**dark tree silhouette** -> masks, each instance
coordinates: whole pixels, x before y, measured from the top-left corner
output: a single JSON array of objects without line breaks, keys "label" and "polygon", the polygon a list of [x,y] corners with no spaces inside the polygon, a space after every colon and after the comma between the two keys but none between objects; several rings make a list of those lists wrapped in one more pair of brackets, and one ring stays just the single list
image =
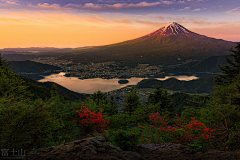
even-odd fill
[{"label": "dark tree silhouette", "polygon": [[223,86],[231,84],[236,76],[240,73],[240,41],[235,48],[236,48],[236,50],[230,49],[231,53],[232,52],[234,53],[230,55],[234,57],[234,61],[236,62],[231,61],[228,57],[225,57],[228,64],[229,63],[230,65],[219,66],[219,67],[222,71],[222,72],[218,77],[216,76],[214,80],[217,85],[223,85]]},{"label": "dark tree silhouette", "polygon": [[141,103],[138,96],[136,92],[136,89],[131,89],[131,92],[125,96],[125,102],[123,110],[124,112],[128,112],[131,118],[131,116],[132,112],[135,111],[135,110]]}]

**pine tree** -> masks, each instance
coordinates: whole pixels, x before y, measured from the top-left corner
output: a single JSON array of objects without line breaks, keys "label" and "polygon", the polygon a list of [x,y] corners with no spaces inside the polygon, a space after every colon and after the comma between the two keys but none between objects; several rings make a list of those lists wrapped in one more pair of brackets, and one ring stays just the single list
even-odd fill
[{"label": "pine tree", "polygon": [[136,89],[131,89],[131,92],[125,96],[125,102],[123,110],[124,112],[128,112],[130,117],[131,117],[133,110],[134,112],[137,107],[138,109],[138,107],[141,103],[138,96],[136,92]]},{"label": "pine tree", "polygon": [[[15,71],[12,71],[11,68],[7,67],[9,66],[9,63],[1,57],[1,53],[0,55],[0,97],[6,96],[9,98],[14,98],[14,101],[17,101],[21,99],[25,99],[30,97],[32,96],[29,91],[28,93],[27,90],[26,92],[27,86],[24,85],[24,81],[23,78],[18,75],[15,74]],[[17,97],[19,98],[16,98]]]},{"label": "pine tree", "polygon": [[110,115],[113,115],[118,113],[118,108],[117,110],[118,107],[115,100],[114,101],[114,96],[112,95],[111,94],[109,103],[110,105],[110,112],[111,110]]},{"label": "pine tree", "polygon": [[156,87],[156,89],[153,94],[151,92],[149,95],[147,102],[147,104],[154,104],[152,105],[160,104],[161,106],[160,110],[164,110],[165,109],[169,111],[170,112],[174,111],[173,110],[173,106],[172,106],[170,97],[167,92],[167,90],[163,90],[161,87],[160,81]]},{"label": "pine tree", "polygon": [[217,85],[224,85],[222,86],[228,85],[232,83],[234,78],[240,73],[240,41],[238,44],[237,42],[236,50],[230,49],[231,53],[232,52],[234,53],[230,55],[234,57],[234,61],[236,62],[231,61],[228,57],[225,57],[226,60],[230,65],[219,66],[219,67],[223,72],[218,76],[220,77],[215,77],[215,79],[214,80]]},{"label": "pine tree", "polygon": [[91,99],[93,99],[97,104],[99,106],[100,101],[103,100],[107,102],[107,98],[106,94],[102,93],[99,89],[98,91],[94,92],[95,93],[91,95]]},{"label": "pine tree", "polygon": [[57,87],[58,86],[54,83],[52,86],[51,93],[51,97],[54,97],[58,96]]}]

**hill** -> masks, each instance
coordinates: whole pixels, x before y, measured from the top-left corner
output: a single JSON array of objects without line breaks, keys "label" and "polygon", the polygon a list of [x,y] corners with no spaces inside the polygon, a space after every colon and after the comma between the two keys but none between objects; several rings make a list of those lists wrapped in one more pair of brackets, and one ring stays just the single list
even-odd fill
[{"label": "hill", "polygon": [[[229,64],[226,61],[225,56],[214,56],[209,58],[197,61],[189,62],[189,63],[178,66],[172,67],[167,67],[162,70],[163,71],[167,73],[174,73],[178,74],[183,73],[194,73],[194,74],[198,72],[213,73],[217,74],[221,72],[222,72],[218,66],[219,65],[221,66]],[[228,58],[232,60],[233,60],[233,57],[229,55],[227,55]]]},{"label": "hill", "polygon": [[137,84],[136,88],[140,89],[141,88],[155,88],[159,81],[162,87],[162,88],[170,90],[179,91],[187,93],[200,93],[198,94],[205,93],[209,93],[207,94],[213,93],[213,86],[215,85],[213,80],[214,78],[214,76],[208,76],[210,77],[205,77],[194,80],[188,81],[181,81],[175,78],[170,78],[166,80],[162,81],[155,79],[145,79],[141,81]]},{"label": "hill", "polygon": [[84,100],[88,97],[90,97],[90,95],[88,94],[82,94],[69,90],[66,88],[53,82],[38,82],[29,78],[28,78],[21,76],[24,80],[25,81],[25,85],[28,86],[28,90],[33,92],[34,93],[34,97],[37,98],[47,99],[51,97],[51,90],[54,83],[57,87],[57,91],[60,95],[64,97],[68,100],[70,101],[74,101],[79,100],[79,99]]},{"label": "hill", "polygon": [[[92,62],[116,61],[120,61],[128,63],[145,63],[155,65],[164,65],[175,64],[181,61],[182,62],[186,61],[190,59],[201,59],[208,58],[214,56],[226,55],[230,54],[229,49],[236,46],[236,43],[208,37],[192,32],[177,23],[173,22],[165,26],[154,32],[139,38],[115,44],[107,45],[103,46],[86,48],[69,50],[61,53],[67,53],[71,54],[71,59],[75,62],[85,63]],[[65,59],[70,59],[70,55],[65,55],[60,58]]]},{"label": "hill", "polygon": [[35,73],[43,72],[48,71],[53,71],[53,72],[57,70],[61,70],[61,68],[59,67],[46,64],[36,62],[28,60],[24,61],[9,61],[11,64],[8,66],[10,67],[14,70],[16,70],[18,72]]},{"label": "hill", "polygon": [[40,52],[53,51],[58,51],[69,50],[73,48],[62,48],[46,47],[31,47],[29,48],[5,48],[0,50],[0,52],[4,51],[8,51],[23,52],[31,52],[36,51],[34,52],[38,52],[42,51]]},{"label": "hill", "polygon": [[59,67],[46,64],[44,64],[28,60],[24,61],[10,61],[9,67],[10,67],[14,70],[15,70],[17,74],[30,78],[36,80],[44,78],[40,75],[47,75],[53,73],[58,73],[63,70]]}]

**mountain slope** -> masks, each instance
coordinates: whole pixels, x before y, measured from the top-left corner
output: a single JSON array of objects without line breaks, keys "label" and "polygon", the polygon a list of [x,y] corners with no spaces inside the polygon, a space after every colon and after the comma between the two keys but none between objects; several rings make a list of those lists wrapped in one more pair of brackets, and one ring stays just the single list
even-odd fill
[{"label": "mountain slope", "polygon": [[58,73],[63,70],[59,67],[51,65],[40,63],[28,60],[24,61],[10,61],[9,67],[16,71],[16,74],[21,75],[25,77],[30,78],[36,80],[41,79],[44,77],[41,75],[47,75],[53,73]]},{"label": "mountain slope", "polygon": [[[92,62],[117,61],[123,61],[131,63],[138,63],[159,64],[163,65],[172,64],[176,64],[178,58],[182,58],[184,61],[192,58],[196,59],[200,59],[207,58],[213,56],[225,55],[230,54],[229,49],[236,46],[236,43],[226,41],[207,37],[195,33],[190,31],[182,26],[174,22],[175,23],[170,23],[165,26],[154,32],[139,38],[115,44],[108,45],[96,47],[87,48],[83,49],[77,49],[66,51],[68,53],[74,53],[71,56],[74,61],[83,63]],[[70,55],[68,55],[61,58],[68,59]]]},{"label": "mountain slope", "polygon": [[8,61],[12,64],[9,64],[9,67],[13,68],[12,69],[17,71],[18,72],[36,73],[47,71],[63,70],[61,68],[56,66],[40,63],[28,60],[25,61]]},{"label": "mountain slope", "polygon": [[187,93],[195,93],[195,92],[200,94],[201,93],[213,93],[213,86],[215,85],[214,80],[214,76],[208,76],[210,77],[205,77],[194,80],[188,81],[181,81],[175,78],[170,78],[168,79],[163,81],[155,79],[145,79],[139,82],[136,87],[139,89],[142,88],[155,88],[159,81],[162,87],[162,88],[175,91],[179,91]]},{"label": "mountain slope", "polygon": [[[218,74],[223,71],[218,67],[218,65],[222,66],[224,65],[228,65],[228,63],[226,61],[225,56],[214,56],[209,58],[197,61],[195,61],[182,65],[178,67],[172,68],[164,68],[163,71],[167,73],[175,73],[179,74],[184,73],[191,73],[204,72],[208,72],[216,74]],[[233,60],[233,57],[229,55],[226,56],[231,60]]]},{"label": "mountain slope", "polygon": [[48,99],[51,97],[51,92],[52,86],[54,83],[57,87],[57,91],[60,95],[64,97],[68,100],[71,101],[75,101],[80,100],[78,99],[84,100],[88,97],[90,97],[90,95],[88,94],[81,94],[70,90],[56,83],[52,82],[38,82],[29,78],[25,78],[27,77],[19,76],[22,77],[24,79],[26,87],[27,85],[28,87],[27,91],[28,90],[35,94],[34,95],[35,98],[42,98],[43,100]]}]

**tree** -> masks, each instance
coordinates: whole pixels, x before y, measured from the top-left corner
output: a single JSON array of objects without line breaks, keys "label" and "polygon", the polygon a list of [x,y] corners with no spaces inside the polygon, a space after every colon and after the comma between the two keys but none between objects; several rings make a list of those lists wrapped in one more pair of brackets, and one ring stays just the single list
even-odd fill
[{"label": "tree", "polygon": [[115,100],[114,101],[114,96],[112,95],[111,94],[109,104],[110,106],[108,110],[108,112],[109,116],[114,115],[118,113],[118,111],[117,107],[118,107]]},{"label": "tree", "polygon": [[231,61],[228,57],[225,57],[226,60],[230,65],[219,66],[219,67],[223,72],[218,76],[220,77],[215,77],[215,79],[214,80],[217,85],[228,85],[232,83],[234,78],[240,73],[240,41],[235,48],[237,49],[235,50],[231,49],[229,50],[235,54],[232,54],[230,55],[234,57],[234,61],[236,62]]},{"label": "tree", "polygon": [[101,99],[102,100],[107,101],[107,97],[106,94],[102,93],[99,89],[98,91],[94,92],[95,93],[91,95],[91,99],[93,99],[97,104],[98,106],[99,104]]},{"label": "tree", "polygon": [[52,85],[51,93],[51,97],[55,97],[59,95],[57,91],[57,87],[55,83]]},{"label": "tree", "polygon": [[149,95],[147,102],[148,106],[150,104],[161,106],[160,107],[159,109],[163,111],[164,110],[169,110],[167,111],[172,112],[173,110],[173,108],[170,97],[167,92],[167,90],[163,90],[161,87],[160,82],[158,82],[158,86],[157,84],[156,89],[153,94],[151,92]]},{"label": "tree", "polygon": [[131,89],[131,92],[125,96],[125,103],[123,109],[124,112],[128,112],[130,117],[131,117],[132,112],[137,108],[138,108],[138,107],[141,103],[138,96],[136,92],[136,89]]},{"label": "tree", "polygon": [[6,96],[9,98],[13,98],[14,101],[19,101],[20,99],[23,100],[27,100],[30,96],[31,98],[32,94],[26,90],[28,86],[26,86],[25,87],[23,78],[20,76],[15,74],[15,71],[12,71],[11,68],[7,67],[9,66],[9,63],[1,57],[1,53],[0,56],[0,97]]}]

